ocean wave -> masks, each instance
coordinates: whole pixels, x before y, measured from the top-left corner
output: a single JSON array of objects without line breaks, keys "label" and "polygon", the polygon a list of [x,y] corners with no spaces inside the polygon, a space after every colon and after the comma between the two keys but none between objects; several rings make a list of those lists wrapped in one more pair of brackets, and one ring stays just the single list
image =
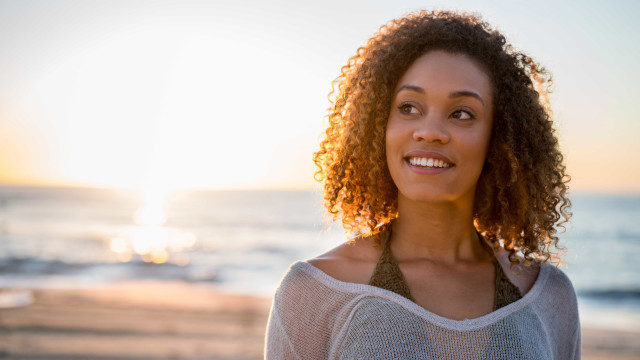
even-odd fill
[{"label": "ocean wave", "polygon": [[603,300],[608,299],[615,300],[636,300],[640,301],[640,289],[596,289],[592,290],[578,290],[578,296],[588,298],[594,298]]}]

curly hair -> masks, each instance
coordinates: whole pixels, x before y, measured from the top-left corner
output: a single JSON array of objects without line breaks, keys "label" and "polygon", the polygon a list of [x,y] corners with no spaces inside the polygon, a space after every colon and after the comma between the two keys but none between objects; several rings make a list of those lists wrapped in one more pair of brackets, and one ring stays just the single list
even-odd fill
[{"label": "curly hair", "polygon": [[386,162],[385,133],[395,87],[400,78],[417,58],[432,50],[439,50],[468,56],[480,64],[490,77],[494,97],[493,125],[487,157],[477,185],[474,206],[474,221],[476,228],[494,248],[505,247],[513,265],[523,260],[526,265],[534,260],[559,263],[558,249],[557,226],[562,226],[570,217],[570,202],[566,195],[569,180],[555,134],[548,98],[551,76],[528,56],[515,50],[506,42],[505,37],[476,15],[444,11],[420,11],[392,21],[382,27],[341,69],[341,74],[334,82],[330,96],[331,106],[328,110],[328,127],[313,160],[319,169],[315,174],[316,180],[324,182],[324,203],[334,220],[341,219],[344,227],[353,236],[372,236],[381,232],[398,214],[397,206],[398,190],[391,178]]}]

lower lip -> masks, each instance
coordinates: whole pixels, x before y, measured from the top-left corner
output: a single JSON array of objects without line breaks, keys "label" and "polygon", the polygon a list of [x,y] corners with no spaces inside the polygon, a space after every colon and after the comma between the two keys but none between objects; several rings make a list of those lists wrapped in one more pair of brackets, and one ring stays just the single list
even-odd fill
[{"label": "lower lip", "polygon": [[446,168],[424,167],[420,166],[412,165],[407,161],[404,161],[407,165],[412,171],[422,175],[433,175],[440,174],[449,170],[453,168],[451,167]]}]

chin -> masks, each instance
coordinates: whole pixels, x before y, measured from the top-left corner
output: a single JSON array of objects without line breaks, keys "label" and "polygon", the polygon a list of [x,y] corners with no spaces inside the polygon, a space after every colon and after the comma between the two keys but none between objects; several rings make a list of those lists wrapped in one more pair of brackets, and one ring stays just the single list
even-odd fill
[{"label": "chin", "polygon": [[469,199],[473,203],[473,196],[475,192],[475,189],[460,190],[454,189],[446,189],[430,187],[414,187],[403,191],[399,188],[399,201],[407,201],[416,203],[431,204],[441,204],[458,202],[464,199]]}]

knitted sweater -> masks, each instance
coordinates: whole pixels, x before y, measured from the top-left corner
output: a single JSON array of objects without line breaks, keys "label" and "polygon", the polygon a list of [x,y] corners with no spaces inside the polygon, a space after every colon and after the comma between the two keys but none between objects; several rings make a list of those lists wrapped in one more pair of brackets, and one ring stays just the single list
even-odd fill
[{"label": "knitted sweater", "polygon": [[349,283],[334,279],[307,262],[295,262],[282,280],[275,295],[268,323],[265,354],[265,359],[515,359],[580,359],[580,330],[576,296],[571,283],[564,273],[550,265],[543,265],[534,286],[519,300],[479,318],[460,320],[451,320],[429,312],[415,303],[393,292],[369,285]]}]

